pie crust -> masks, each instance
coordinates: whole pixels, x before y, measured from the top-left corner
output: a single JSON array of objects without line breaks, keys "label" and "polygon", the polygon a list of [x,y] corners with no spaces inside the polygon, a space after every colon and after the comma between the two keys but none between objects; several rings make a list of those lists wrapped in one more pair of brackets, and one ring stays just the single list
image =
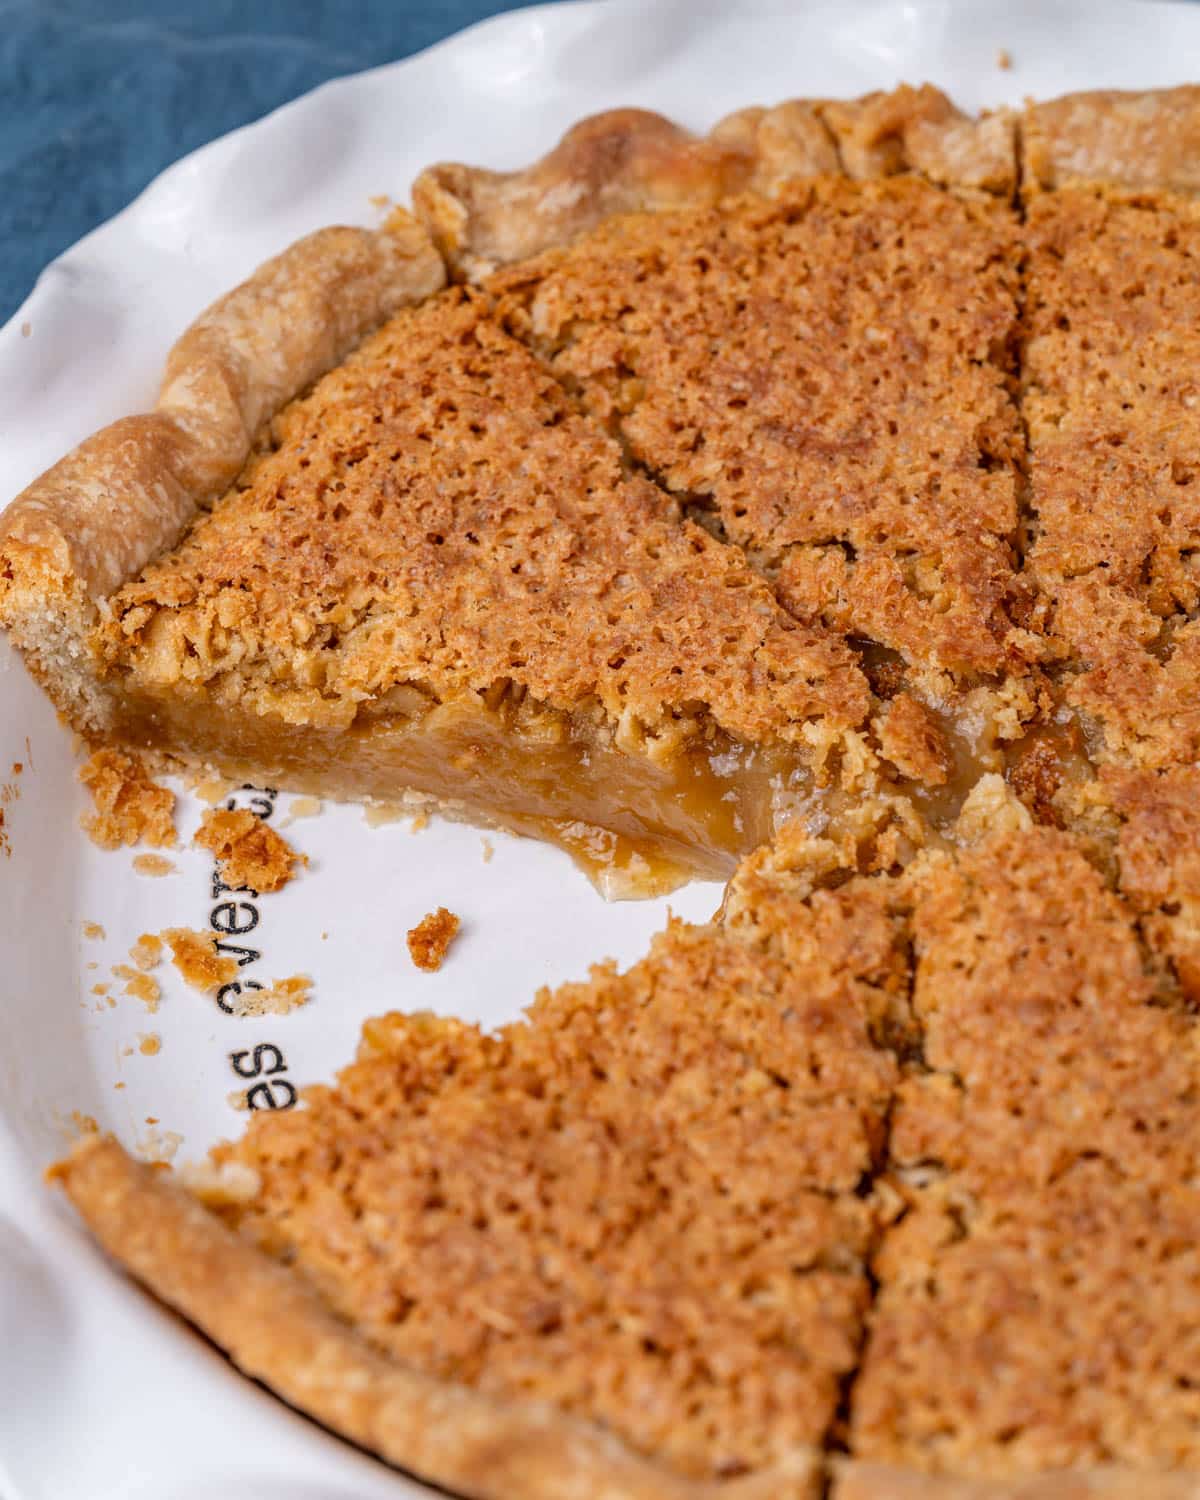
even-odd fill
[{"label": "pie crust", "polygon": [[[1118,226],[1161,202],[1188,225],[1200,177],[1200,89],[1081,94],[971,121],[930,86],[845,102],[808,100],[737,112],[700,139],[645,111],[621,110],[581,123],[539,164],[507,175],[454,165],[431,166],[413,186],[418,224],[401,213],[380,231],[326,230],[292,248],[203,316],[173,350],[156,412],[113,424],[36,481],[0,518],[0,619],[60,708],[84,734],[103,740],[120,713],[93,653],[114,597],[173,547],[239,475],[272,420],[399,308],[427,304],[449,277],[478,284],[536,256],[555,256],[617,215],[703,210],[737,195],[785,201],[796,178],[921,182],[967,203],[1019,203],[1054,258],[1075,220]],[[114,1258],[291,1403],[392,1462],[474,1496],[807,1496],[821,1493],[827,1457],[808,1447],[746,1478],[690,1479],[636,1452],[599,1426],[531,1401],[501,1400],[418,1372],[368,1346],[315,1292],[160,1173],[134,1163],[115,1143],[87,1140],[56,1171],[80,1212]],[[1133,577],[1123,592],[1049,562],[1050,527],[1030,547],[1064,625],[1067,685],[1012,759],[956,776],[927,705],[892,702],[881,729],[899,764],[935,787],[950,781],[955,812],[972,780],[978,783],[946,837],[966,845],[982,827],[999,840],[977,856],[927,853],[913,864],[912,881],[937,880],[960,858],[965,886],[1043,856],[1088,890],[1097,931],[1128,920],[1135,936],[1121,938],[1131,1008],[1163,1006],[1163,1028],[1183,1031],[1195,980],[1194,766],[1179,762],[1176,745],[1142,754],[1140,731],[1087,754],[1098,708],[1112,707],[1113,673],[1087,656],[1093,639],[1080,599],[1095,585],[1169,675],[1179,639],[1178,677],[1190,664],[1189,621],[1172,617],[1157,637],[1158,581]],[[1168,1500],[1200,1494],[1200,1479],[1148,1468],[1049,1469],[1030,1479],[935,1477],[902,1462],[833,1459],[833,1494],[844,1500],[1147,1496]],[[970,1170],[943,1162],[950,1187],[921,1177],[920,1130],[961,1147],[946,1100],[969,1071],[970,1027],[954,1031],[953,1007],[973,1003],[954,953],[982,906],[939,893],[927,928],[945,945],[949,1021],[939,1034],[944,1060],[898,1094],[914,1143],[903,1186],[913,1195],[912,1226],[954,1218],[953,1185]],[[807,875],[788,866],[789,835],[750,862],[727,896],[723,922],[735,928],[754,888],[801,883],[803,897],[856,876],[887,881],[926,838],[922,819],[878,853],[879,831],[893,816],[877,808],[803,833]],[[1067,413],[1088,406],[1088,334],[1054,340],[1050,329],[1027,367]],[[1064,494],[1054,435],[1061,421],[1031,428],[1029,485],[1048,515]],[[923,1289],[886,1276],[875,1319],[921,1327]],[[1121,698],[1111,713],[1157,716],[1174,731],[1189,711],[1172,678],[1155,704]],[[1080,834],[1030,833],[1031,810]],[[1051,1145],[1065,1095],[1042,1101]],[[997,1126],[996,1165],[1023,1159]],[[1030,1007],[1057,999],[1033,974]],[[864,657],[864,671],[886,677],[895,662]],[[1189,549],[1170,586],[1187,593]],[[1172,482],[1186,488],[1191,468],[1182,459]],[[1109,872],[1104,893],[1086,852]]]}]

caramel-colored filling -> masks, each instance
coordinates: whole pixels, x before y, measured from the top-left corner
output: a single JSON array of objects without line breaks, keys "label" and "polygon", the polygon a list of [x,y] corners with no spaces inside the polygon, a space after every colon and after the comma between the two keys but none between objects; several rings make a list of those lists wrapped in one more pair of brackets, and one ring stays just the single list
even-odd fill
[{"label": "caramel-colored filling", "polygon": [[434,797],[449,815],[509,829],[563,847],[609,899],[664,894],[692,878],[727,879],[738,858],[761,844],[796,810],[810,782],[798,752],[742,746],[723,736],[655,758],[602,743],[592,726],[563,715],[558,735],[525,735],[510,716],[475,697],[439,705],[418,716],[373,718],[365,713],[347,730],[290,725],[274,717],[215,711],[205,695],[174,693],[160,698],[134,694],[125,701],[125,735],[139,746],[180,751],[215,765],[224,773],[335,799],[396,801],[407,791]]}]

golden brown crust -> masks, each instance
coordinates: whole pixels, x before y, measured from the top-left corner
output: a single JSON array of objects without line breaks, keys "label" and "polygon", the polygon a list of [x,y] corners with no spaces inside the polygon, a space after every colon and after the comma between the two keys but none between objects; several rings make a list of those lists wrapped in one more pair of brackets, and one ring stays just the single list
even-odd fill
[{"label": "golden brown crust", "polygon": [[1022,120],[1023,189],[1026,193],[1083,183],[1104,184],[1129,189],[1152,189],[1192,196],[1200,194],[1200,87],[1191,84],[1169,89],[1138,91],[1103,90],[1073,93],[1048,101],[1027,103]]},{"label": "golden brown crust", "polygon": [[172,349],[154,412],[121,419],[88,439],[28,487],[0,516],[0,618],[44,685],[79,728],[102,731],[108,718],[106,699],[87,669],[86,635],[104,598],[180,537],[201,506],[215,498],[239,472],[264,421],[344,356],[370,329],[400,307],[434,292],[444,282],[444,269],[426,234],[406,215],[398,215],[380,232],[349,228],[323,229],[287,249],[201,315]]},{"label": "golden brown crust", "polygon": [[505,1401],[416,1373],[375,1352],[332,1315],[303,1283],[235,1233],[161,1172],[135,1162],[114,1142],[91,1135],[54,1172],[106,1250],[147,1287],[206,1333],[245,1373],[264,1382],[292,1405],[398,1466],[478,1500],[740,1500],[807,1500],[817,1494],[818,1463],[810,1453],[800,1453],[766,1473],[725,1483],[687,1480],[639,1457],[610,1435],[543,1405]]},{"label": "golden brown crust", "polygon": [[831,1500],[1195,1500],[1200,1493],[1200,1479],[1184,1474],[1152,1473],[1114,1467],[1083,1471],[1056,1471],[1029,1478],[996,1480],[936,1476],[879,1464],[851,1462],[839,1467]]},{"label": "golden brown crust", "polygon": [[606,112],[578,122],[548,155],[524,170],[506,173],[458,164],[439,164],[426,169],[413,184],[413,205],[456,274],[480,281],[497,268],[566,242],[605,218],[620,213],[709,206],[732,194],[750,192],[773,196],[786,181],[819,175],[877,178],[912,170],[935,183],[971,191],[1009,193],[1016,179],[1012,118],[1003,112],[977,121],[962,114],[938,89],[903,85],[890,93],[872,93],[853,101],[790,100],[771,108],[745,108],[725,118],[705,137],[697,137],[662,116],[631,108]]}]

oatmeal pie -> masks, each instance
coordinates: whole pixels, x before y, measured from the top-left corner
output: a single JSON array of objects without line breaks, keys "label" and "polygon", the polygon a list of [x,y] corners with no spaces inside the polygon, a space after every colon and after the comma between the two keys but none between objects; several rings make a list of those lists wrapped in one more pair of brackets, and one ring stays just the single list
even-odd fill
[{"label": "oatmeal pie", "polygon": [[112,1256],[289,1402],[399,1466],[479,1499],[833,1496],[837,1500],[1193,1499],[1200,1491],[1200,1114],[1200,720],[1196,720],[1200,325],[1200,90],[1086,94],[970,120],[929,87],[739,112],[702,138],[628,109],[585,122],[523,173],[434,166],[415,184],[414,209],[375,234],[335,230],[286,254],[204,318],[177,348],[158,410],[102,434],[34,485],[0,521],[0,615],[61,708],[87,736],[346,797],[416,794],[567,846],[613,891],[659,889],[685,871],[736,871],[711,925],[671,927],[627,974],[602,966],[494,1036],[443,1018],[390,1016],[368,1024],[358,1061],[294,1113],[264,1115],[182,1182],[92,1138],[55,1170]]}]

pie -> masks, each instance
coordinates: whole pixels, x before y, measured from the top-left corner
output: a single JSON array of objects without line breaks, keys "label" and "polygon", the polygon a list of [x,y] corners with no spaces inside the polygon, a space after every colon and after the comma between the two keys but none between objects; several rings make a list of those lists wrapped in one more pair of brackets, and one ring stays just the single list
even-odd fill
[{"label": "pie", "polygon": [[1200,1032],[1200,505],[1200,89],[1084,94],[972,120],[928,87],[738,112],[699,139],[657,116],[625,109],[583,123],[525,172],[433,166],[381,231],[329,230],[291,249],[204,316],[175,348],[156,412],[107,429],[44,476],[0,518],[0,617],[65,715],[88,739],[335,797],[396,799],[403,792],[567,847],[609,894],[645,894],[697,873],[733,876],[712,924],[669,927],[639,965],[537,997],[526,1018],[493,1036],[449,1019],[391,1015],[368,1024],[358,1060],[296,1112],[264,1115],[183,1183],[93,1137],[55,1170],[90,1227],[119,1261],[284,1399],[399,1466],[476,1497],[906,1497],[1193,1496],[1200,1492]]}]

